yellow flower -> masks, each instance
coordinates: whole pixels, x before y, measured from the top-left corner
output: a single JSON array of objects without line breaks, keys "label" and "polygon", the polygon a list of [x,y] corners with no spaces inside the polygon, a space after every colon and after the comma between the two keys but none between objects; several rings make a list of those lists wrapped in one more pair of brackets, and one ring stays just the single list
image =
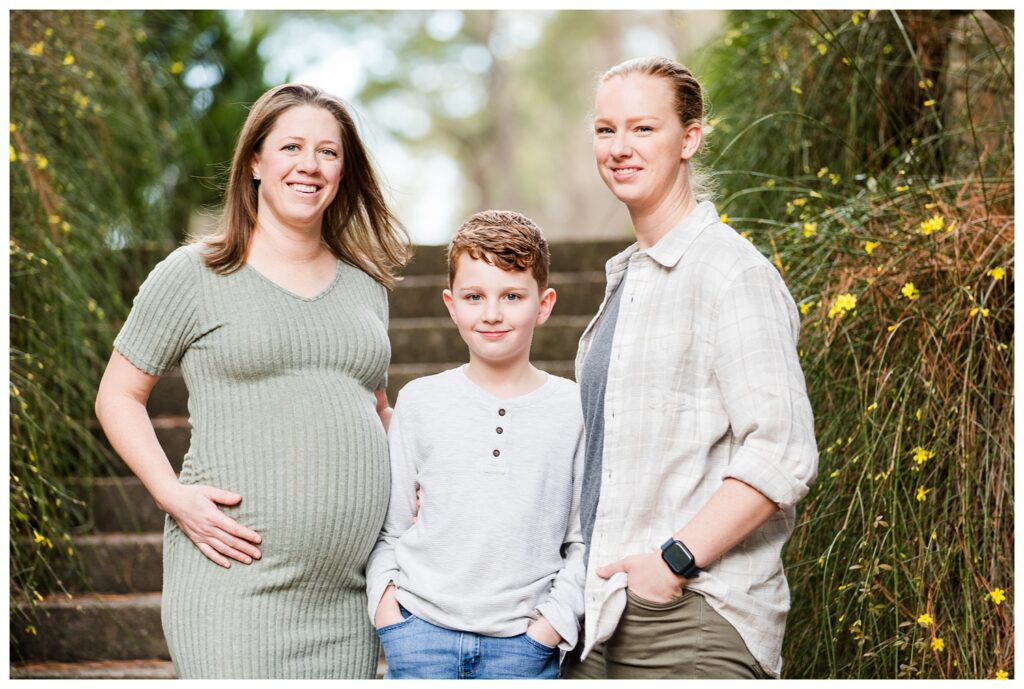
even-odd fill
[{"label": "yellow flower", "polygon": [[919,446],[913,449],[913,461],[919,465],[924,465],[927,461],[935,456],[935,452]]},{"label": "yellow flower", "polygon": [[44,49],[45,45],[43,41],[38,41],[30,46],[27,51],[29,55],[37,56],[41,55]]},{"label": "yellow flower", "polygon": [[812,307],[814,305],[810,302],[806,302],[808,303],[803,303],[799,305],[799,310],[802,315],[806,315]]},{"label": "yellow flower", "polygon": [[922,89],[934,87],[934,82],[930,79],[924,79],[918,81],[918,87]]},{"label": "yellow flower", "polygon": [[906,282],[901,289],[901,293],[907,298],[912,301],[916,300],[920,297],[920,293],[915,286],[913,282]]},{"label": "yellow flower", "polygon": [[49,224],[53,225],[57,225],[61,220],[60,216],[55,214],[53,215],[48,216],[48,220]]},{"label": "yellow flower", "polygon": [[995,672],[995,680],[1009,680],[1009,673],[1003,670],[999,670]]},{"label": "yellow flower", "polygon": [[48,161],[46,157],[40,154],[35,154],[35,161],[39,170],[45,169],[48,165]]},{"label": "yellow flower", "polygon": [[996,588],[991,591],[985,596],[985,600],[990,600],[996,605],[1001,605],[1005,600],[1005,591],[1000,588]]},{"label": "yellow flower", "polygon": [[72,53],[67,52],[63,59],[63,64],[66,66],[72,65],[75,63],[75,59]]},{"label": "yellow flower", "polygon": [[827,167],[821,167],[817,173],[817,178],[821,178],[829,172],[829,168]]},{"label": "yellow flower", "polygon": [[927,613],[922,613],[917,619],[918,624],[924,627],[928,627],[934,623],[934,619]]},{"label": "yellow flower", "polygon": [[945,220],[940,214],[936,214],[931,218],[921,222],[920,225],[920,233],[926,236],[943,228],[945,224]]},{"label": "yellow flower", "polygon": [[855,25],[859,24],[860,21],[864,16],[863,12],[858,11],[854,12],[851,18],[852,23]]},{"label": "yellow flower", "polygon": [[69,233],[71,230],[71,226],[67,221],[63,221],[61,224],[61,228],[64,233]]},{"label": "yellow flower", "polygon": [[180,61],[176,61],[170,66],[169,70],[172,74],[177,75],[182,73],[184,68],[184,64]]},{"label": "yellow flower", "polygon": [[908,185],[900,185],[895,188],[897,193],[901,193],[906,191],[910,189]]},{"label": "yellow flower", "polygon": [[864,245],[865,252],[869,255],[871,255],[875,249],[879,246],[879,243],[868,240]]},{"label": "yellow flower", "polygon": [[938,652],[942,652],[944,649],[944,639],[937,637],[932,640],[930,645],[932,650]]},{"label": "yellow flower", "polygon": [[805,222],[803,225],[803,237],[808,238],[813,237],[816,233],[817,227],[816,223],[812,222]]},{"label": "yellow flower", "polygon": [[919,502],[926,502],[928,493],[932,492],[933,489],[926,489],[922,486],[919,486],[916,493],[916,500]]},{"label": "yellow flower", "polygon": [[[38,633],[37,628],[33,625],[27,625],[29,626],[25,627],[25,632],[30,634],[34,636],[39,634]],[[997,674],[997,679],[998,677],[998,672]]]},{"label": "yellow flower", "polygon": [[819,43],[817,46],[818,51],[820,55],[824,55],[826,54],[828,50],[827,45],[823,43]]},{"label": "yellow flower", "polygon": [[16,131],[17,131],[17,126],[15,123],[11,122],[9,125],[9,131],[12,133]]},{"label": "yellow flower", "polygon": [[102,19],[98,19],[94,24],[94,29],[96,30],[100,30],[104,28],[105,26],[105,21]]},{"label": "yellow flower", "polygon": [[937,102],[933,99],[929,99],[925,101],[924,100],[923,105],[925,107],[931,107]]},{"label": "yellow flower", "polygon": [[809,192],[809,196],[820,199],[824,197],[818,192],[813,190]]},{"label": "yellow flower", "polygon": [[829,309],[829,318],[841,317],[856,308],[857,300],[855,295],[848,293],[843,293],[838,296]]},{"label": "yellow flower", "polygon": [[10,162],[15,162],[17,159],[17,154],[15,149],[13,145],[9,145],[10,153]]},{"label": "yellow flower", "polygon": [[37,531],[33,529],[34,538],[34,542],[37,544],[44,542],[46,539],[46,537],[42,535]]},{"label": "yellow flower", "polygon": [[790,90],[795,93],[799,95],[800,94],[802,94],[802,90],[797,83],[792,83],[790,86]]},{"label": "yellow flower", "polygon": [[990,312],[988,308],[983,308],[975,307],[970,310],[969,317],[974,317],[980,313],[983,317],[987,318],[989,316]]},{"label": "yellow flower", "polygon": [[90,313],[95,312],[97,309],[97,304],[95,300],[91,298],[87,304],[87,308]]},{"label": "yellow flower", "polygon": [[878,404],[877,403],[873,403],[867,407],[867,411],[873,411],[878,408]]},{"label": "yellow flower", "polygon": [[835,173],[829,173],[829,180],[832,185],[837,185],[841,178],[839,174]]},{"label": "yellow flower", "polygon": [[805,198],[801,197],[796,197],[798,198],[793,199],[792,204],[795,206],[800,207],[804,206],[807,202]]},{"label": "yellow flower", "polygon": [[997,267],[985,273],[997,281],[1001,281],[1005,276],[1005,270],[1001,267]]}]

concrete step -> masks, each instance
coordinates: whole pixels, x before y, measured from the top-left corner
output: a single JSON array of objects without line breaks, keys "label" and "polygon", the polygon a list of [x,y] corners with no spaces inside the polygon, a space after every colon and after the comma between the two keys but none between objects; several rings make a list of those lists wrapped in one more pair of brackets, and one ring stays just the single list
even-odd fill
[{"label": "concrete step", "polygon": [[160,615],[161,593],[143,593],[122,595],[100,594],[80,595],[69,598],[62,594],[47,596],[38,605],[37,634],[32,634],[24,628],[24,614],[11,616],[11,659],[26,662],[54,661],[71,662],[102,660],[169,660],[169,653],[163,636]]},{"label": "concrete step", "polygon": [[[162,531],[148,531],[133,533],[96,533],[73,537],[72,541],[80,570],[84,573],[83,590],[92,593],[140,593],[161,591],[162,585]],[[64,581],[76,581],[75,577],[66,577]]]},{"label": "concrete step", "polygon": [[[190,445],[191,437],[191,430],[187,415],[187,390],[186,396],[179,409],[177,403],[161,402],[157,403],[164,411],[173,413],[177,410],[177,415],[150,416],[158,440],[175,472],[180,472],[184,457]],[[87,424],[99,442],[111,452],[115,458],[117,454],[112,448],[97,420],[91,418]],[[109,469],[116,475],[125,476],[132,475],[129,468],[123,461],[116,461]],[[178,373],[178,381],[182,380]]]},{"label": "concrete step", "polygon": [[162,376],[151,392],[147,405],[147,411],[151,417],[170,416],[187,416],[187,409],[188,391],[181,374],[180,368],[175,367]]},{"label": "concrete step", "polygon": [[[89,533],[72,536],[70,544],[73,548],[74,557],[54,559],[49,562],[55,575],[71,593],[142,593],[160,591],[162,586],[162,531],[147,531],[128,533]],[[31,539],[26,539],[26,545],[31,545]]]},{"label": "concrete step", "polygon": [[[606,261],[629,245],[632,240],[617,240],[588,241],[574,242],[558,242],[550,245],[551,258],[550,269],[552,273],[591,271],[603,271]],[[447,246],[434,246],[420,245],[415,247],[415,254],[413,260],[404,271],[405,276],[437,274],[447,274],[446,258]]]},{"label": "concrete step", "polygon": [[[415,318],[395,319],[390,322],[389,332],[392,349],[392,364],[428,363],[433,362],[468,361],[468,350],[450,319],[446,316],[435,318]],[[592,316],[588,315],[580,316],[553,316],[542,326],[535,330],[532,351],[534,359],[547,361],[574,360],[579,338]]]},{"label": "concrete step", "polygon": [[113,477],[97,477],[80,479],[75,482],[76,494],[94,507],[93,531],[103,533],[117,533],[162,532],[164,523],[164,513],[159,510],[140,480],[132,476],[117,476]]},{"label": "concrete step", "polygon": [[92,680],[109,679],[176,679],[173,664],[168,660],[150,660],[111,661],[96,661],[76,663],[54,662],[12,663],[10,675],[11,679],[88,679]]},{"label": "concrete step", "polygon": [[[129,661],[94,661],[74,663],[60,662],[11,663],[10,679],[173,679],[177,678],[172,662],[168,660],[133,660]],[[376,679],[382,679],[386,670],[386,661],[382,652],[376,671]]]},{"label": "concrete step", "polygon": [[[404,279],[389,296],[390,318],[446,317],[448,313],[442,301],[442,292],[447,286],[447,274],[436,275],[411,276]],[[597,310],[603,297],[605,286],[605,276],[603,270],[577,273],[557,273],[550,276],[549,285],[556,290],[557,297],[554,315],[593,315]]]}]

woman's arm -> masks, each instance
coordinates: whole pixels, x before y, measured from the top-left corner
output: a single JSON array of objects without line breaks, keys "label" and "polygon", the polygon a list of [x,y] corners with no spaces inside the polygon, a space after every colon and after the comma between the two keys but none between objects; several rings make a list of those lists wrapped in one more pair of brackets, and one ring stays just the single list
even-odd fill
[{"label": "woman's arm", "polygon": [[386,389],[382,388],[375,390],[376,403],[376,411],[380,418],[386,433],[389,429],[390,423],[393,411],[392,407],[388,404]]},{"label": "woman's arm", "polygon": [[224,567],[230,567],[229,558],[248,564],[262,555],[256,546],[261,540],[258,533],[239,524],[218,509],[217,504],[236,505],[242,500],[240,495],[208,486],[180,484],[157,438],[146,409],[146,402],[159,377],[140,371],[115,349],[101,380],[95,406],[96,415],[112,446],[147,489],[160,509],[171,515],[186,534],[206,557]]},{"label": "woman's arm", "polygon": [[[693,519],[675,533],[674,537],[684,543],[690,550],[698,567],[705,566],[721,557],[752,533],[778,511],[778,506],[754,488],[736,479],[727,478]],[[640,597],[655,603],[667,602],[680,597],[687,580],[671,571],[662,558],[660,550],[651,553],[637,554],[597,569],[598,576],[606,579],[616,572],[627,572],[630,590]]]}]

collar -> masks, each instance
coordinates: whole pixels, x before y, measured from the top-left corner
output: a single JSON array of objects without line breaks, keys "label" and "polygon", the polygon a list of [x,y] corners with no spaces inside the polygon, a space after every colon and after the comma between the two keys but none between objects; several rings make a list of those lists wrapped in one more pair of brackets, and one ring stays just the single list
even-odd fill
[{"label": "collar", "polygon": [[647,255],[666,268],[673,268],[705,228],[719,221],[719,216],[713,203],[709,201],[703,201],[696,206],[694,210],[685,217],[653,246],[646,250]]},{"label": "collar", "polygon": [[670,269],[674,267],[705,228],[719,221],[720,217],[713,203],[709,201],[702,201],[672,229],[653,246],[645,250],[640,249],[638,243],[635,242],[606,262],[606,275],[610,278],[619,274],[627,269],[631,257],[635,254],[644,253],[665,267]]}]

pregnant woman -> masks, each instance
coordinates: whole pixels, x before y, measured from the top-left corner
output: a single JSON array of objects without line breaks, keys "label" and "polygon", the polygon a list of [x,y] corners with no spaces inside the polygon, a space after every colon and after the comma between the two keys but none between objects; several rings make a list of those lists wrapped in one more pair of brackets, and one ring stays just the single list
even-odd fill
[{"label": "pregnant woman", "polygon": [[[387,206],[352,118],[339,100],[310,86],[287,84],[266,92],[251,108],[234,154],[219,234],[175,250],[148,276],[118,337],[99,389],[95,411],[111,443],[167,515],[164,537],[163,626],[178,677],[315,678],[373,678],[380,650],[366,613],[364,566],[379,533],[388,505],[389,476],[385,429],[390,412],[384,391],[389,357],[386,290],[409,255],[403,231]],[[158,442],[144,405],[159,376],[178,363],[189,391],[191,442],[178,479]]]}]

